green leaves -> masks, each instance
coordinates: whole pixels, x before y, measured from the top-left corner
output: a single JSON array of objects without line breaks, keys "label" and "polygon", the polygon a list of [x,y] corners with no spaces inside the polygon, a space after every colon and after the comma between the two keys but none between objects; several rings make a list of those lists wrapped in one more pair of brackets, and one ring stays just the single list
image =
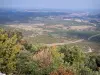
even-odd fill
[{"label": "green leaves", "polygon": [[85,56],[81,49],[79,47],[75,46],[69,47],[65,45],[66,46],[62,46],[60,49],[60,52],[63,53],[64,53],[64,59],[63,57],[65,63],[66,62],[71,64],[69,65],[72,65],[77,62],[82,63],[82,61],[85,61],[83,60]]},{"label": "green leaves", "polygon": [[21,50],[21,46],[19,42],[18,43],[18,38],[16,37],[19,37],[15,34],[14,34],[11,36],[9,36],[9,33],[8,33],[2,29],[0,29],[0,71],[5,73],[8,74],[13,73],[14,70],[15,72],[16,66],[16,54]]}]

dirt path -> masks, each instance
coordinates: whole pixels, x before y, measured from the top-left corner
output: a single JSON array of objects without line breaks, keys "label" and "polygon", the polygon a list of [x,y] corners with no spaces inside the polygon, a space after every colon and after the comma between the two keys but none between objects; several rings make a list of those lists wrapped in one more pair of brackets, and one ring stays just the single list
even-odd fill
[{"label": "dirt path", "polygon": [[100,35],[100,34],[95,34],[97,35],[94,35],[88,38],[88,40],[89,40],[95,37]]},{"label": "dirt path", "polygon": [[81,42],[85,39],[81,39],[76,41],[71,41],[64,43],[56,43],[50,44],[46,44],[46,46],[54,46],[65,45],[75,43]]}]

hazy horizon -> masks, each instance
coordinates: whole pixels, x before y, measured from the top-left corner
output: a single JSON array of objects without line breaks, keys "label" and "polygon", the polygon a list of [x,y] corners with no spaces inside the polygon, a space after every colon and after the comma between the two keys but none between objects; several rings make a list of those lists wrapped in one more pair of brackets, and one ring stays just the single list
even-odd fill
[{"label": "hazy horizon", "polygon": [[73,0],[75,1],[71,0],[58,0],[60,1],[56,0],[33,0],[35,1],[31,0],[7,0],[9,1],[5,0],[1,0],[3,1],[0,1],[0,8],[5,8],[20,9],[60,9],[64,10],[62,9],[75,10],[83,10],[88,9],[86,10],[91,9],[100,9],[99,5],[100,7],[100,1],[98,0]]}]

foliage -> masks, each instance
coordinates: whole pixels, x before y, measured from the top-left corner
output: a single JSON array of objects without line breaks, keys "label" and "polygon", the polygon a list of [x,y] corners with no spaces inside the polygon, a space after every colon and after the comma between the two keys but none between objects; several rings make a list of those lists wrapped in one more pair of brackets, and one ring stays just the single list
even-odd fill
[{"label": "foliage", "polygon": [[33,73],[33,72],[36,73],[37,72],[38,64],[37,62],[33,61],[31,57],[32,55],[33,54],[28,51],[24,50],[20,52],[17,57],[17,66],[16,75],[24,75],[29,74],[29,75]]},{"label": "foliage", "polygon": [[74,75],[74,73],[70,70],[64,68],[64,67],[60,67],[55,71],[51,72],[50,75]]},{"label": "foliage", "polygon": [[44,45],[38,44],[34,44],[36,45],[25,43],[27,44],[24,44],[25,49],[31,52],[38,52],[36,51],[40,50],[40,48]]},{"label": "foliage", "polygon": [[5,31],[2,29],[0,29],[0,71],[5,73],[9,74],[14,72],[16,68],[16,56],[19,52],[21,50],[21,46],[19,42],[19,38],[18,38],[17,34],[10,32],[9,33]]},{"label": "foliage", "polygon": [[81,49],[78,47],[77,46],[69,47],[65,45],[66,46],[62,46],[60,49],[60,52],[63,53],[64,53],[64,57],[63,60],[64,58],[64,63],[66,63],[66,62],[70,64],[71,65],[73,65],[75,63],[82,63],[84,60],[85,56]]},{"label": "foliage", "polygon": [[96,55],[92,53],[90,54],[88,54],[86,59],[85,60],[85,66],[86,66],[91,69],[95,71],[97,70],[96,57]]},{"label": "foliage", "polygon": [[67,45],[61,46],[57,46],[49,47],[37,44],[29,44],[26,40],[22,40],[22,34],[18,32],[5,31],[2,29],[0,29],[0,72],[2,73],[6,73],[7,75],[11,74],[18,75],[100,75],[99,69],[97,70],[98,66],[99,68],[98,64],[100,64],[100,54],[94,53],[85,53],[77,46]]},{"label": "foliage", "polygon": [[52,71],[58,68],[60,64],[61,65],[62,64],[62,60],[61,59],[60,60],[61,56],[57,50],[55,52],[53,48],[45,47],[46,46],[42,47],[41,46],[40,50],[39,50],[35,52],[33,52],[29,50],[24,50],[19,53],[17,61],[17,72],[16,70],[17,73],[16,74],[20,75],[24,74],[27,75],[25,74],[34,75],[43,75],[47,74],[47,75]]},{"label": "foliage", "polygon": [[63,65],[63,61],[64,63],[63,58],[64,57],[63,53],[61,53],[59,52],[57,47],[55,46],[56,47],[51,47],[51,52],[53,63],[52,61],[53,67],[53,68],[57,69],[60,65]]}]

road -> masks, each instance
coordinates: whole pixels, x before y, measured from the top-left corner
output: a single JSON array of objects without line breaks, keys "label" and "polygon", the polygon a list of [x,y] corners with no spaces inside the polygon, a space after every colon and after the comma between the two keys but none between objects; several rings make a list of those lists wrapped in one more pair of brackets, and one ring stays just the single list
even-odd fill
[{"label": "road", "polygon": [[89,41],[90,39],[100,35],[100,34],[95,34],[97,35],[94,35],[88,38]]},{"label": "road", "polygon": [[71,41],[64,43],[58,43],[48,44],[44,44],[47,46],[57,46],[70,44],[81,42],[85,39],[79,39],[81,40]]}]

